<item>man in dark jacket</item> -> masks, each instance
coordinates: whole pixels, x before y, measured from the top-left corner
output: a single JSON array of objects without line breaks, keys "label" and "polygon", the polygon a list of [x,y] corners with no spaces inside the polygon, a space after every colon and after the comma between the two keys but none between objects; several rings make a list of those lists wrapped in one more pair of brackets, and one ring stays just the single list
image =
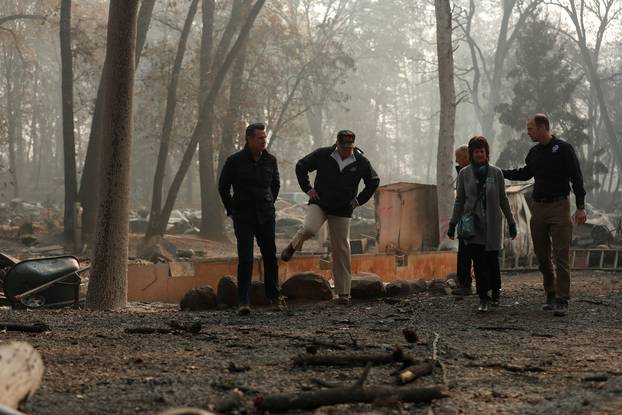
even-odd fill
[{"label": "man in dark jacket", "polygon": [[[315,236],[325,221],[328,222],[332,253],[333,275],[339,303],[348,304],[350,300],[351,271],[350,243],[349,238],[350,222],[353,211],[356,207],[365,204],[374,194],[379,184],[379,178],[370,163],[354,145],[355,135],[352,131],[342,130],[337,135],[337,141],[335,145],[318,149],[297,162],[296,173],[300,187],[310,198],[303,228],[296,235],[280,256],[283,261],[289,261],[296,250],[301,250],[304,242]],[[314,185],[310,185],[309,174],[316,170]],[[358,194],[358,189],[361,179],[366,187]]]},{"label": "man in dark jacket", "polygon": [[[572,239],[573,224],[571,216],[569,194],[572,186],[576,199],[576,212],[574,216],[575,223],[579,225],[585,223],[587,217],[585,209],[585,193],[582,174],[576,153],[572,145],[551,134],[549,119],[543,114],[536,114],[528,118],[527,127],[528,136],[536,143],[527,154],[524,167],[513,170],[503,170],[504,178],[511,180],[527,180],[534,178],[534,189],[532,197],[530,228],[535,252],[543,278],[546,300],[543,310],[554,310],[555,316],[565,316],[568,312],[568,302],[570,294],[570,246]],[[552,255],[555,263],[553,267]]]},{"label": "man in dark jacket", "polygon": [[279,292],[278,269],[275,240],[275,210],[274,203],[278,195],[280,186],[277,159],[266,151],[266,139],[265,124],[250,124],[246,130],[246,146],[240,151],[230,156],[226,161],[219,179],[219,192],[228,216],[232,217],[237,241],[238,261],[237,277],[240,306],[238,312],[242,315],[250,315],[250,298],[253,258],[254,237],[259,246],[264,264],[264,279],[267,298],[282,309],[286,306]]}]

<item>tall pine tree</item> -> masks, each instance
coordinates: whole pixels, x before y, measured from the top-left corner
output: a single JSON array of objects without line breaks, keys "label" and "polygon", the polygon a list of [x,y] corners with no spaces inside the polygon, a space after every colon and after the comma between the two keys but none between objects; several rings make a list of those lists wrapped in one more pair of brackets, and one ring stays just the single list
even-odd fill
[{"label": "tall pine tree", "polygon": [[[515,54],[515,68],[509,72],[508,77],[513,83],[513,99],[497,106],[500,122],[511,129],[522,133],[526,131],[526,122],[528,117],[535,112],[541,112],[547,114],[551,120],[553,133],[572,144],[576,149],[584,172],[586,189],[597,187],[598,183],[592,182],[593,173],[601,173],[606,170],[606,166],[599,162],[587,159],[581,147],[588,142],[587,128],[587,120],[582,114],[577,101],[578,89],[584,77],[572,66],[566,44],[559,40],[559,33],[552,27],[550,22],[541,18],[535,17],[529,20],[517,38],[517,48]],[[530,140],[523,137],[510,140],[496,162],[501,167],[515,167],[523,164],[525,156],[532,144]]]}]

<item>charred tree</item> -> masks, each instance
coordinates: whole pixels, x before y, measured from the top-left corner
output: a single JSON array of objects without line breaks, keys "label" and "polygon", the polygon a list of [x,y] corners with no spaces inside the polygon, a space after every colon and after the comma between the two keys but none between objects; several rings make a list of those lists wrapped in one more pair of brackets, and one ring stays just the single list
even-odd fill
[{"label": "charred tree", "polygon": [[446,232],[446,228],[451,212],[453,198],[452,179],[454,135],[456,108],[456,101],[454,79],[454,69],[452,39],[452,17],[449,0],[435,0],[437,52],[439,77],[440,105],[440,119],[437,154],[437,171],[436,175],[437,185],[438,212],[440,235],[441,240]]},{"label": "charred tree", "polygon": [[102,147],[101,166],[100,201],[96,232],[96,240],[93,265],[87,295],[87,307],[100,310],[123,308],[127,302],[127,267],[130,160],[132,129],[132,112],[136,35],[136,22],[139,0],[110,0],[106,55],[107,64],[104,70],[103,82],[106,86],[104,99],[105,105],[103,113],[103,137],[107,140]]},{"label": "charred tree", "polygon": [[[190,5],[180,37],[175,59],[168,88],[165,115],[160,139],[160,143],[153,184],[151,209],[150,210],[150,218],[159,218],[161,209],[163,185],[167,162],[171,137],[174,123],[176,108],[178,83],[189,35],[198,7],[198,0],[193,0]],[[157,220],[149,221],[148,234],[156,234],[155,230],[158,226]],[[207,14],[214,16],[213,12]]]},{"label": "charred tree", "polygon": [[[226,239],[224,228],[224,212],[220,204],[219,199],[215,175],[215,145],[213,135],[215,118],[214,105],[206,106],[201,99],[199,105],[199,116],[207,121],[201,125],[199,147],[199,169],[201,209],[201,217],[200,232],[202,236],[209,239],[222,241]],[[218,64],[223,60],[236,31],[241,24],[243,7],[243,0],[234,0],[231,11],[231,16],[210,65],[210,57],[202,54],[200,68],[200,97],[205,96],[214,82],[213,73]],[[211,34],[203,35],[202,45],[206,39],[208,35],[211,42]],[[239,48],[243,49],[244,41]]]},{"label": "charred tree", "polygon": [[[215,72],[214,81],[207,91],[206,95],[201,97],[202,107],[207,111],[213,111],[216,99],[222,87],[224,80],[230,69],[236,57],[239,56],[243,44],[248,38],[251,29],[266,0],[257,0],[252,7],[246,18],[238,36],[234,44],[226,55],[222,63]],[[170,186],[158,223],[157,235],[162,236],[164,233],[182,183],[187,172],[191,164],[199,142],[203,135],[208,121],[200,114],[192,134],[191,139],[182,156],[182,160]],[[146,239],[150,239],[153,235],[146,235]]]},{"label": "charred tree", "polygon": [[63,140],[64,170],[65,205],[64,210],[64,237],[67,239],[72,238],[74,226],[74,204],[77,200],[77,184],[74,129],[73,86],[73,75],[71,41],[71,0],[62,0],[61,5],[60,28],[61,72],[62,118]]},{"label": "charred tree", "polygon": [[[83,208],[83,217],[82,221],[84,241],[90,241],[94,232],[97,216],[100,161],[103,121],[104,94],[106,87],[103,74],[109,62],[105,61],[97,93],[88,144],[78,196]],[[140,59],[139,52],[143,50],[154,6],[156,0],[144,0],[141,5],[138,20],[135,67],[137,67]]]},{"label": "charred tree", "polygon": [[235,151],[235,146],[239,122],[241,118],[241,114],[243,94],[243,78],[246,60],[246,43],[245,43],[234,65],[230,79],[229,101],[226,115],[223,121],[222,132],[222,143],[220,149],[220,154],[217,173],[220,174],[224,165],[226,158]]}]

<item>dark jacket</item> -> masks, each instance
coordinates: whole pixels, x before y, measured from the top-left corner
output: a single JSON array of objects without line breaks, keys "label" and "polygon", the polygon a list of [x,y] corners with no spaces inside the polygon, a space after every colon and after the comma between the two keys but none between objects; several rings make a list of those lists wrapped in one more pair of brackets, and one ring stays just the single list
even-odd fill
[{"label": "dark jacket", "polygon": [[[365,158],[360,150],[355,149],[354,153],[355,161],[347,166],[340,172],[338,162],[331,156],[337,145],[320,148],[301,159],[296,165],[296,173],[299,184],[303,192],[308,193],[312,188],[316,190],[321,200],[313,200],[308,203],[319,205],[326,214],[343,217],[351,217],[353,210],[350,202],[356,197],[359,205],[363,205],[373,196],[380,182],[379,178],[367,158]],[[309,175],[311,171],[316,171],[314,186],[310,184]],[[366,187],[357,195],[359,184],[362,179]]]},{"label": "dark jacket", "polygon": [[[262,223],[275,219],[275,212],[274,203],[279,193],[280,185],[277,159],[265,150],[261,155],[258,161],[254,160],[250,151],[245,147],[244,149],[230,156],[226,161],[219,179],[219,193],[227,213],[235,220],[248,222],[255,221]],[[231,193],[231,187],[233,187],[233,197]]]},{"label": "dark jacket", "polygon": [[579,209],[584,207],[585,192],[582,174],[578,158],[572,145],[554,136],[547,145],[535,144],[528,153],[525,160],[525,167],[511,170],[503,170],[504,177],[509,180],[518,180],[523,181],[535,178],[533,196],[534,200],[547,199],[568,196],[570,192],[570,182],[576,197],[576,204]]}]

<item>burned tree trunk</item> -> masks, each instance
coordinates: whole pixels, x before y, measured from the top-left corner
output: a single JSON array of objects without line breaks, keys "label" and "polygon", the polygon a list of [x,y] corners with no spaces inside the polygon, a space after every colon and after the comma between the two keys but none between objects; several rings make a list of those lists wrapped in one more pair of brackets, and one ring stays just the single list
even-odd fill
[{"label": "burned tree trunk", "polygon": [[451,212],[453,199],[452,174],[454,135],[456,108],[452,38],[452,18],[449,0],[435,0],[436,20],[437,32],[436,30],[440,99],[440,119],[437,154],[437,196],[438,202],[439,234],[442,241]]},{"label": "burned tree trunk", "polygon": [[[104,73],[109,62],[105,61],[97,93],[86,154],[78,197],[84,209],[82,223],[84,241],[90,241],[94,231],[97,219],[100,160],[103,123],[104,93],[107,87],[104,83]],[[140,53],[143,49],[153,10],[156,0],[144,0],[141,5],[138,20],[138,27],[135,64],[137,68],[140,58]]]},{"label": "burned tree trunk", "polygon": [[74,111],[73,106],[73,76],[71,42],[71,0],[62,0],[61,5],[60,30],[61,68],[62,119],[63,137],[64,172],[65,201],[64,214],[64,236],[67,240],[72,237],[74,225],[74,204],[77,200],[77,182],[75,152],[74,124],[73,115]]},{"label": "burned tree trunk", "polygon": [[[215,104],[216,98],[221,88],[225,78],[235,58],[238,56],[243,44],[248,37],[253,24],[266,0],[257,0],[246,18],[241,30],[236,41],[227,54],[222,64],[218,68],[212,84],[207,93],[202,100],[202,104],[206,110],[212,111]],[[168,194],[159,219],[158,220],[159,224],[158,235],[163,235],[183,180],[189,168],[204,130],[206,121],[203,117],[199,116],[198,120],[189,143],[183,154],[181,163],[169,188]]]},{"label": "burned tree trunk", "polygon": [[243,91],[242,85],[246,59],[246,45],[245,43],[233,68],[230,80],[230,84],[229,103],[227,113],[223,122],[222,133],[222,144],[220,150],[220,154],[217,173],[221,172],[227,157],[235,151],[235,141],[238,124],[241,117],[241,107]]},{"label": "burned tree trunk", "polygon": [[[199,0],[193,0],[190,5],[184,25],[181,34],[173,67],[168,89],[164,122],[160,139],[160,144],[154,177],[152,195],[152,200],[150,214],[150,218],[159,218],[161,209],[163,185],[169,150],[170,141],[174,122],[177,100],[177,90],[179,77],[181,73],[182,64],[191,27],[197,11]],[[158,226],[157,220],[149,221],[148,235],[156,234],[155,230]]]},{"label": "burned tree trunk", "polygon": [[19,88],[21,81],[20,72],[20,68],[16,68],[18,58],[16,57],[14,52],[5,55],[5,71],[6,87],[5,92],[6,100],[6,106],[8,150],[9,167],[13,183],[13,197],[17,198],[21,193],[21,174],[20,145],[19,141],[21,140],[20,125],[21,100]]},{"label": "burned tree trunk", "polygon": [[136,20],[139,0],[112,0],[110,6],[107,38],[106,65],[103,82],[106,86],[105,97],[103,136],[107,140],[102,148],[101,167],[100,201],[96,232],[96,240],[93,266],[87,294],[87,306],[92,309],[114,309],[124,307],[127,301],[127,265],[130,157],[132,130],[132,102],[134,75],[136,31]]},{"label": "burned tree trunk", "polygon": [[347,386],[323,390],[306,392],[295,394],[283,394],[258,397],[255,401],[256,408],[261,411],[272,412],[285,412],[297,410],[311,410],[321,406],[351,403],[369,403],[380,400],[387,400],[394,399],[405,402],[428,402],[448,396],[446,390],[442,387],[401,388],[390,386],[375,386],[371,387],[355,386]]},{"label": "burned tree trunk", "polygon": [[[199,148],[199,161],[201,209],[201,218],[200,231],[202,236],[210,239],[222,241],[226,239],[224,229],[225,218],[223,209],[218,201],[218,192],[215,175],[215,145],[213,136],[215,116],[214,106],[204,106],[201,99],[199,106],[199,116],[205,119],[200,135]],[[227,50],[242,20],[243,2],[239,0],[235,0],[232,5],[230,20],[226,27],[211,64],[208,56],[201,56],[200,81],[200,95],[205,96],[214,81],[213,74],[215,69],[224,58]],[[239,51],[243,50],[244,41]],[[210,42],[212,34],[208,34]],[[204,35],[202,42],[206,39]]]}]

